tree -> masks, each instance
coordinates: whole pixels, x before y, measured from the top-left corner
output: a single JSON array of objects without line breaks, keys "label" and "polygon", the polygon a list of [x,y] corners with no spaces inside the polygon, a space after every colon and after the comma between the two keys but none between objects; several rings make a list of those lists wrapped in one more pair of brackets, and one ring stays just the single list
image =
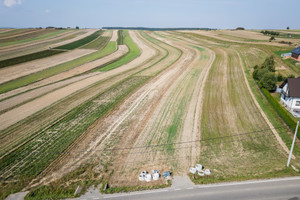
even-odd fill
[{"label": "tree", "polygon": [[261,83],[263,87],[270,91],[272,91],[276,89],[276,84],[277,80],[275,74],[271,72],[268,72],[264,74],[261,80]]},{"label": "tree", "polygon": [[76,29],[79,29],[79,26],[76,26]]},{"label": "tree", "polygon": [[285,78],[282,74],[278,73],[277,77],[277,81],[280,82],[284,80]]},{"label": "tree", "polygon": [[269,40],[270,43],[272,40],[275,40],[275,37],[273,36],[271,36]]},{"label": "tree", "polygon": [[285,29],[289,30],[290,29],[289,26]]},{"label": "tree", "polygon": [[274,57],[272,56],[268,57],[267,57],[261,67],[262,69],[266,68],[269,70],[267,71],[275,72],[275,66]]},{"label": "tree", "polygon": [[262,81],[262,79],[266,73],[270,73],[269,72],[267,68],[262,68],[264,69],[260,69],[258,70],[256,75],[257,79],[257,80]]},{"label": "tree", "polygon": [[292,74],[291,74],[287,77],[290,78],[294,78],[296,77]]}]

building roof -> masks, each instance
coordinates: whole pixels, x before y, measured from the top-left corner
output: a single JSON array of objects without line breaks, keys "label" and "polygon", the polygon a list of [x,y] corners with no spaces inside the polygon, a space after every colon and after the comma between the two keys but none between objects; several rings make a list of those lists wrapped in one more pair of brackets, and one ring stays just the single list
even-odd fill
[{"label": "building roof", "polygon": [[284,87],[287,82],[288,84],[288,94],[286,94],[290,97],[295,97],[300,98],[300,77],[296,78],[288,78],[284,81],[280,87],[281,88],[283,88]]},{"label": "building roof", "polygon": [[291,51],[292,53],[300,55],[300,46],[296,48]]}]

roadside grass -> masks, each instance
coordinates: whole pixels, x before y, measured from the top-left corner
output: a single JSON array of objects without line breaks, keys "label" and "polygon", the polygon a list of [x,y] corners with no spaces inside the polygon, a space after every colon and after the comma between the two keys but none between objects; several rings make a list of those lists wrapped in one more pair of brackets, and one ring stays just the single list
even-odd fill
[{"label": "roadside grass", "polygon": [[34,53],[21,56],[9,59],[3,60],[0,61],[0,68],[8,67],[9,66],[18,64],[30,61],[47,57],[61,53],[65,52],[64,51],[54,50],[45,50],[43,51],[42,51]]},{"label": "roadside grass", "polygon": [[72,50],[82,46],[89,43],[90,42],[94,40],[100,36],[101,36],[101,35],[103,31],[101,30],[100,30],[82,39],[72,42],[68,44],[56,47],[53,49],[68,50]]},{"label": "roadside grass", "polygon": [[61,72],[66,71],[75,67],[94,60],[99,59],[107,55],[108,55],[116,50],[116,42],[108,42],[108,43],[104,49],[98,51],[74,60],[55,66],[36,73],[25,76],[2,84],[0,84],[0,94],[29,84],[38,81],[52,76]]},{"label": "roadside grass", "polygon": [[98,71],[108,71],[119,67],[131,61],[140,55],[141,52],[137,45],[133,42],[129,35],[128,31],[123,31],[124,43],[128,48],[129,49],[128,53],[121,57],[115,60],[109,64],[107,65],[97,67],[100,68]]},{"label": "roadside grass", "polygon": [[60,31],[51,32],[47,34],[46,34],[36,37],[23,40],[15,41],[14,42],[2,43],[1,42],[0,47],[3,47],[17,44],[30,42],[38,40],[46,39],[57,35],[65,32],[69,30],[58,30]]}]

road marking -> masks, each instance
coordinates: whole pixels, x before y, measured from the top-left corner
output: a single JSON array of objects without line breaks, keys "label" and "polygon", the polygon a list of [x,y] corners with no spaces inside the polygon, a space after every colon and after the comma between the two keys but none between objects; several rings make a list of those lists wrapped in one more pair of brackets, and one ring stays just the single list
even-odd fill
[{"label": "road marking", "polygon": [[265,183],[276,182],[285,181],[296,180],[300,180],[300,177],[298,176],[296,177],[286,178],[282,178],[267,180],[253,181],[237,182],[230,183],[216,184],[206,185],[198,186],[198,188],[207,188],[220,187],[227,186],[244,185],[250,184]]},{"label": "road marking", "polygon": [[104,199],[109,198],[113,198],[125,196],[130,196],[137,195],[146,194],[155,193],[164,192],[168,192],[168,190],[158,190],[156,191],[151,191],[141,192],[137,192],[125,194],[118,195],[114,195],[103,197]]},{"label": "road marking", "polygon": [[182,190],[179,188],[177,189],[173,189],[176,191]]},{"label": "road marking", "polygon": [[189,187],[191,188],[185,188],[189,190],[192,189],[193,189],[193,187]]}]

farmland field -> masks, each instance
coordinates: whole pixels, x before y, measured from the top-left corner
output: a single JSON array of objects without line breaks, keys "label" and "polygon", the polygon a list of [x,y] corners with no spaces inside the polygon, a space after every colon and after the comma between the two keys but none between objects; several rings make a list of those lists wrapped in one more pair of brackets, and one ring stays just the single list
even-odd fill
[{"label": "farmland field", "polygon": [[[148,31],[126,30],[105,30],[87,29],[83,31],[68,30],[61,34],[54,30],[24,29],[7,29],[0,32],[0,41],[6,42],[0,48],[0,188],[0,199],[19,191],[30,191],[25,199],[46,199],[74,197],[74,192],[80,184],[83,194],[90,185],[106,184],[110,187],[102,192],[109,193],[163,187],[167,186],[162,178],[149,183],[138,181],[138,174],[144,170],[171,171],[173,176],[189,176],[194,183],[198,184],[300,175],[295,170],[285,167],[293,134],[292,130],[276,112],[252,78],[252,72],[255,65],[261,65],[268,56],[274,55],[276,71],[286,77],[292,73],[295,77],[300,75],[296,65],[288,64],[278,56],[278,52],[289,51],[292,47],[278,42],[268,42],[268,38],[257,31],[234,31],[230,30],[204,31]],[[193,176],[188,170],[198,162],[211,170],[212,174],[207,177]],[[300,143],[297,139],[292,164],[295,168],[300,169]],[[51,44],[51,50],[42,48],[42,44]],[[288,39],[294,43],[299,42],[298,37]],[[4,57],[12,52],[15,57]],[[58,34],[56,39],[48,34]],[[33,52],[35,45],[40,48]],[[59,55],[51,55],[57,51]]]}]

